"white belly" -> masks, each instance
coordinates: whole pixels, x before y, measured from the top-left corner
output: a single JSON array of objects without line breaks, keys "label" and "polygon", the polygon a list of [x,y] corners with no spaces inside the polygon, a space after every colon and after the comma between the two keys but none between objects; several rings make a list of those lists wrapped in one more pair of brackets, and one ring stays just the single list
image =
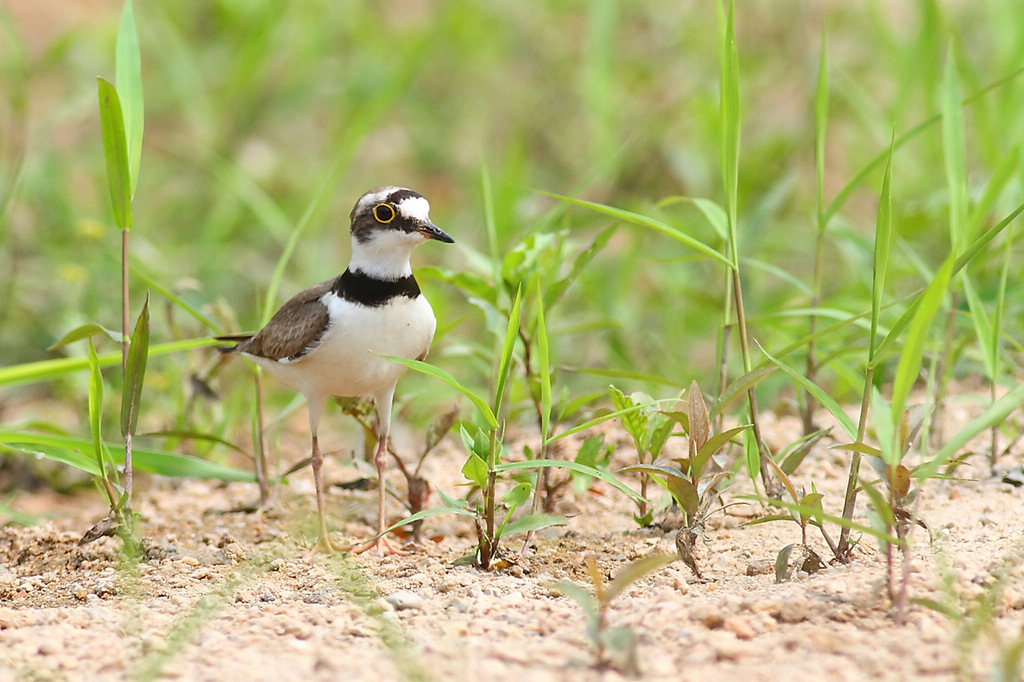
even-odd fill
[{"label": "white belly", "polygon": [[354,304],[329,294],[322,299],[329,309],[331,319],[336,321],[324,335],[316,348],[300,359],[289,363],[282,363],[255,358],[270,374],[313,400],[325,399],[329,396],[375,396],[392,388],[404,371],[405,367],[379,356],[384,355],[415,359],[425,355],[433,338],[436,322],[428,301],[422,295],[414,299],[399,297],[384,306],[375,308]]}]

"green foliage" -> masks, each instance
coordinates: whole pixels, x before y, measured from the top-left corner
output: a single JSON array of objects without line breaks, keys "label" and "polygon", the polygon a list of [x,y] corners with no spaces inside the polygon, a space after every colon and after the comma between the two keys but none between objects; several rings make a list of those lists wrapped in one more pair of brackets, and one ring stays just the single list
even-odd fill
[{"label": "green foliage", "polygon": [[594,666],[599,669],[613,668],[629,676],[638,676],[640,672],[636,649],[636,639],[631,629],[623,627],[611,627],[608,622],[608,611],[613,601],[627,588],[650,573],[657,570],[674,561],[676,557],[669,555],[651,555],[634,561],[622,568],[611,582],[607,583],[594,555],[589,553],[585,558],[591,584],[592,592],[573,582],[562,580],[555,582],[553,587],[576,602],[583,611],[586,632],[594,652]]}]

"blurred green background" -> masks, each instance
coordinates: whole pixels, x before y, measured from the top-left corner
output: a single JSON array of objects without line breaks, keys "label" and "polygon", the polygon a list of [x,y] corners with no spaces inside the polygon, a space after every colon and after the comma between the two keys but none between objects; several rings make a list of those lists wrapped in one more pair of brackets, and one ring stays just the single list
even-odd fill
[{"label": "blurred green background", "polygon": [[[412,187],[430,199],[433,220],[456,238],[456,246],[418,249],[413,264],[491,277],[481,177],[490,177],[500,256],[532,234],[566,231],[562,272],[611,220],[539,195],[535,188],[623,207],[663,221],[721,249],[723,242],[692,204],[662,201],[679,195],[723,201],[718,156],[718,27],[715,3],[695,0],[512,2],[281,2],[277,0],[137,1],[134,6],[142,51],[146,128],[132,239],[133,267],[203,311],[218,327],[209,330],[155,294],[153,343],[256,328],[271,273],[288,238],[338,161],[340,170],[290,261],[277,300],[342,271],[349,256],[347,214],[363,191],[383,183]],[[816,228],[813,108],[823,31],[827,29],[830,89],[824,190],[827,202],[897,135],[939,113],[943,69],[951,49],[966,96],[1024,66],[1024,2],[742,0],[736,7],[742,110],[739,200],[745,295],[754,340],[774,349],[807,333],[807,317],[785,314],[809,306]],[[111,79],[120,0],[3,0],[0,17],[0,365],[55,357],[44,349],[82,322],[119,326],[119,235],[110,213],[96,96],[96,75]],[[650,373],[680,385],[714,386],[725,277],[722,267],[653,231],[623,224],[548,317],[557,366]],[[897,151],[892,174],[897,237],[887,301],[921,287],[949,250],[947,190],[939,125],[934,125]],[[854,314],[870,308],[871,253],[881,172],[871,172],[831,222],[825,244],[824,306]],[[471,386],[486,387],[493,344],[486,319],[468,294],[429,271],[420,279],[441,321],[431,359]],[[1024,79],[1016,77],[965,108],[969,196],[975,201],[1002,157],[1023,138]],[[168,428],[179,421],[190,391],[189,375],[210,370],[210,350],[152,359],[143,421],[151,428]],[[0,421],[39,419],[27,406],[57,398],[71,421],[84,412],[85,376],[16,388],[0,396]],[[864,330],[851,327],[820,341],[825,366],[819,379],[840,400],[857,400],[859,387],[849,386],[867,347]],[[454,395],[423,376],[408,376],[399,393],[427,396],[410,413],[427,418]],[[1020,355],[1022,288],[1013,280],[1007,297],[1006,334],[1010,354]],[[984,222],[991,226],[1020,202],[1023,171],[1018,166]],[[605,388],[608,376],[560,371],[558,379],[574,395]],[[973,268],[981,294],[989,301],[998,281],[998,249]],[[786,410],[794,393],[780,375],[758,387],[769,408]],[[978,374],[980,362],[966,342],[956,360],[959,377]],[[621,387],[674,395],[667,386],[621,378]],[[133,282],[134,317],[147,287],[137,276]]]}]

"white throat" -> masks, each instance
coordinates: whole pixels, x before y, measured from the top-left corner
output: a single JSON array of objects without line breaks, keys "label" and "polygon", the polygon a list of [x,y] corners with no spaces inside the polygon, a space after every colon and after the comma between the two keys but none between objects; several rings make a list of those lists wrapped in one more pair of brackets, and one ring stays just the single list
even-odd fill
[{"label": "white throat", "polygon": [[368,275],[381,279],[395,280],[411,275],[410,256],[415,247],[424,241],[424,237],[416,232],[410,233],[388,230],[375,233],[372,239],[362,242],[352,238],[352,253],[349,269],[354,271],[358,270]]}]

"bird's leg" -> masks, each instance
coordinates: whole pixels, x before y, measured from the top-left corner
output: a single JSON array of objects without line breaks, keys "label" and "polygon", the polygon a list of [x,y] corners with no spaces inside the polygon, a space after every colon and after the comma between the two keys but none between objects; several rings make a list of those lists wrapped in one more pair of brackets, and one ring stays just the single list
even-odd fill
[{"label": "bird's leg", "polygon": [[379,555],[394,554],[403,555],[408,553],[391,545],[384,534],[386,526],[386,488],[384,471],[386,464],[388,437],[387,431],[380,435],[374,458],[374,462],[378,475],[378,510],[377,533],[373,539],[353,549],[354,554],[368,551],[376,547]]},{"label": "bird's leg", "polygon": [[326,517],[321,469],[323,464],[323,458],[318,445],[318,439],[315,431],[312,437],[311,467],[313,471],[319,522],[319,535],[315,550],[329,553],[343,549],[333,543],[329,536]]}]

